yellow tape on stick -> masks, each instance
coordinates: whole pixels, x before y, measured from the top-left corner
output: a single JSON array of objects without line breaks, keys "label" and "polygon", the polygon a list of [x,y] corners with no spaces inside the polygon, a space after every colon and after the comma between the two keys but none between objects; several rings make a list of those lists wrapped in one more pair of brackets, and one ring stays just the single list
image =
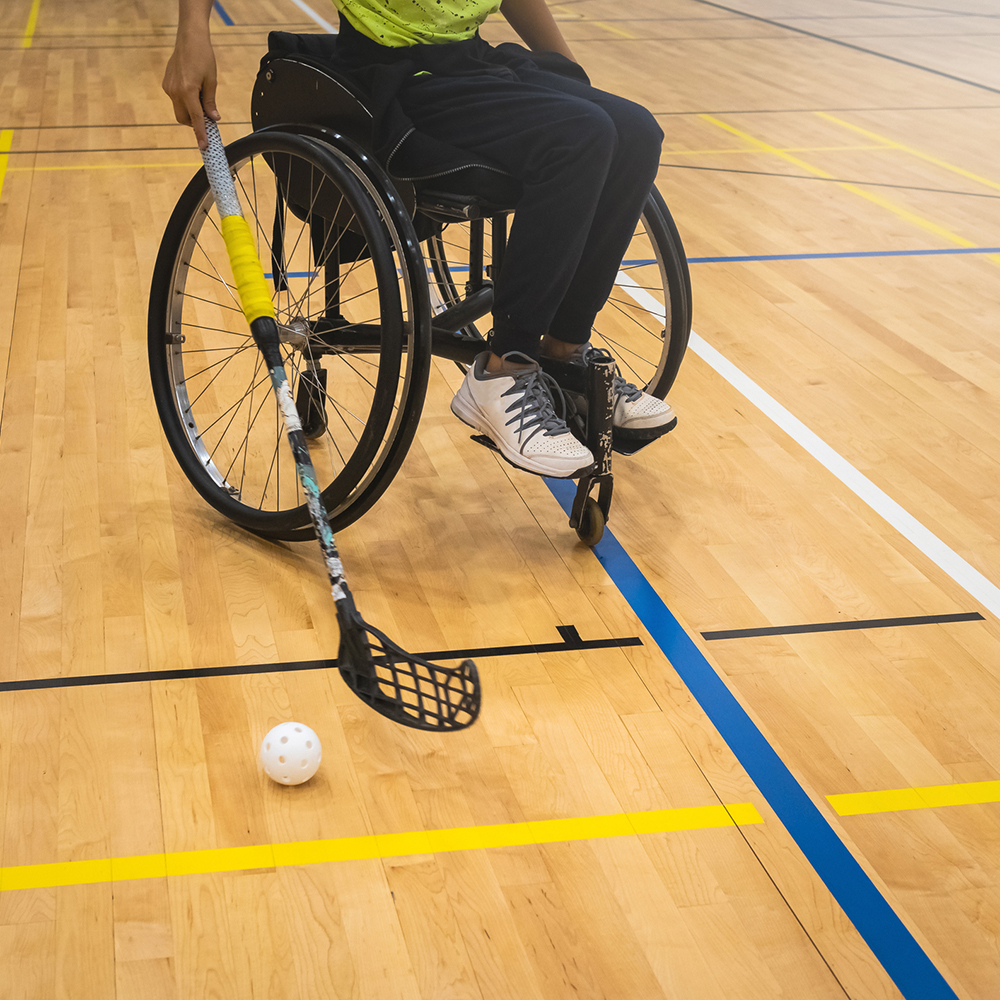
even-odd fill
[{"label": "yellow tape on stick", "polygon": [[265,316],[274,317],[274,310],[269,290],[248,224],[242,216],[230,215],[222,219],[222,232],[230,260],[239,298],[248,323]]}]

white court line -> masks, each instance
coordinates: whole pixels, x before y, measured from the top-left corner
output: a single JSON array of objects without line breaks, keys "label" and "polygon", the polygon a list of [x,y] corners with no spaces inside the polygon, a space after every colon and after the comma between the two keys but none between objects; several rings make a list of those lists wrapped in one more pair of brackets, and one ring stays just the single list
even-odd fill
[{"label": "white court line", "polygon": [[329,22],[324,19],[302,0],[290,0],[321,27],[328,32],[334,34],[338,33],[338,29]]},{"label": "white court line", "polygon": [[[695,353],[807,451],[870,507],[912,543],[995,616],[1000,617],[1000,589],[955,552],[820,438],[797,418],[714,348],[692,331],[689,346]],[[626,274],[620,271],[616,283],[644,308],[665,321],[664,309],[654,298]]]}]

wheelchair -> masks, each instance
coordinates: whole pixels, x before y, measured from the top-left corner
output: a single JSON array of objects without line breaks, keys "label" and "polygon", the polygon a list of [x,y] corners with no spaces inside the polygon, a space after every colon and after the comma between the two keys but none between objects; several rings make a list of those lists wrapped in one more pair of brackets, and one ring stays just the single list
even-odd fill
[{"label": "wheelchair", "polygon": [[[388,487],[408,452],[423,405],[432,356],[452,360],[464,369],[489,344],[484,334],[518,192],[511,179],[481,168],[415,181],[392,180],[371,153],[371,115],[365,96],[309,54],[285,54],[265,61],[254,88],[251,110],[254,131],[226,147],[240,200],[273,293],[284,361],[334,532],[367,512]],[[185,476],[205,501],[238,526],[265,538],[296,541],[314,536],[267,372],[239,307],[209,184],[203,169],[188,184],[169,219],[156,259],[149,298],[148,345],[152,389],[165,436]],[[663,399],[677,375],[688,341],[691,318],[691,286],[680,237],[662,197],[653,189],[622,263],[613,293],[594,325],[592,343],[612,353],[624,377]],[[593,545],[607,517],[589,500],[576,528]]]}]

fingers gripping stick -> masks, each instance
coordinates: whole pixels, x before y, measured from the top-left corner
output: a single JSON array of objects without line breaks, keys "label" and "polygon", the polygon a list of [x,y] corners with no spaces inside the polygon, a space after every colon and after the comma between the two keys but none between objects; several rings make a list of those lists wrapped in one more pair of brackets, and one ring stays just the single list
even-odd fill
[{"label": "fingers gripping stick", "polygon": [[414,728],[437,731],[457,730],[471,725],[479,714],[482,693],[475,662],[465,659],[457,668],[443,667],[406,652],[378,630],[367,624],[356,608],[346,580],[300,420],[284,368],[272,299],[249,227],[245,221],[222,142],[215,122],[205,117],[208,147],[202,154],[205,168],[221,219],[221,227],[242,308],[255,341],[267,365],[314,530],[320,544],[336,608],[340,630],[340,646],[337,665],[346,683],[365,703],[389,719]]}]

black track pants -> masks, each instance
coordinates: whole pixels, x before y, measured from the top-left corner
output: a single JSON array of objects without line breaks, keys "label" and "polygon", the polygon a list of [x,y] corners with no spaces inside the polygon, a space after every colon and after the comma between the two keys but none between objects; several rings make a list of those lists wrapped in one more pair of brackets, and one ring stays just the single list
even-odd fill
[{"label": "black track pants", "polygon": [[[496,277],[493,350],[500,355],[515,350],[536,358],[543,333],[574,344],[587,342],[594,319],[612,291],[616,274],[655,178],[663,134],[652,115],[641,106],[569,78],[541,70],[525,59],[501,73],[416,76],[399,95],[404,110],[421,132],[501,166],[522,182],[524,191],[512,221],[502,273]],[[479,57],[489,62],[495,50],[480,41]]]}]

